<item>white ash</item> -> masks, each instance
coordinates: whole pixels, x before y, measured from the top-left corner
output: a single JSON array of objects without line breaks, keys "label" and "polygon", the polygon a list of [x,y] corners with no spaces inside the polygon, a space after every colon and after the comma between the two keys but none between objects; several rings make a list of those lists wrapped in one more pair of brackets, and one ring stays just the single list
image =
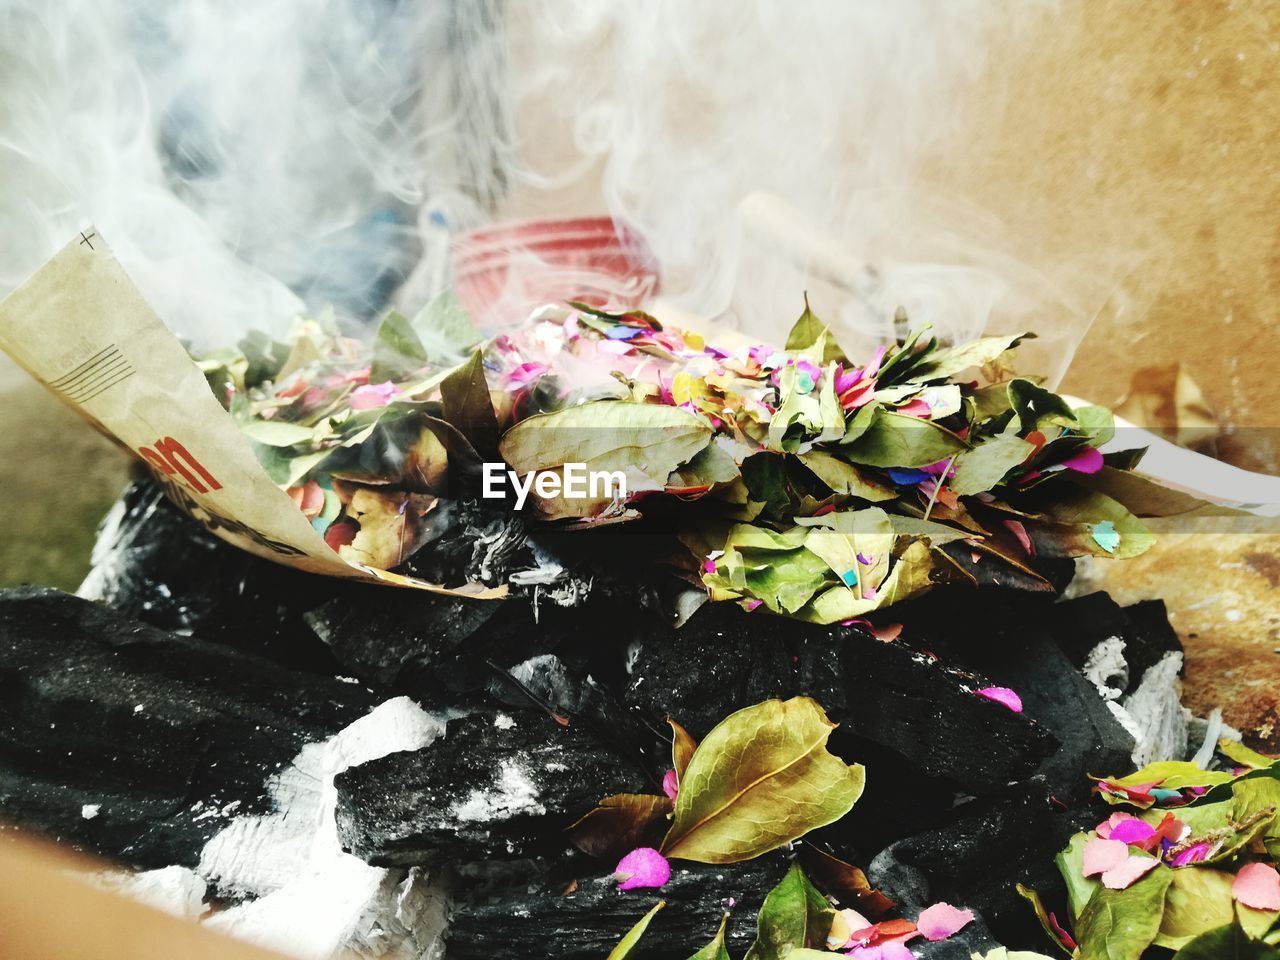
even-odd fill
[{"label": "white ash", "polygon": [[1181,705],[1181,681],[1179,676],[1183,662],[1183,656],[1179,651],[1167,654],[1145,672],[1137,689],[1123,701],[1123,706],[1133,719],[1140,731],[1133,753],[1133,762],[1140,768],[1155,761],[1185,758],[1187,735],[1187,717]]},{"label": "white ash", "polygon": [[1084,675],[1097,689],[1105,701],[1115,701],[1121,697],[1129,682],[1129,668],[1125,655],[1125,642],[1118,635],[1106,639],[1096,645],[1087,656],[1083,668]]},{"label": "white ash", "polygon": [[207,886],[206,881],[191,869],[176,865],[168,867],[135,873],[110,872],[94,875],[93,880],[97,886],[168,914],[187,920],[199,919],[206,911],[205,900]]},{"label": "white ash", "polygon": [[502,759],[497,786],[492,791],[473,790],[467,799],[455,804],[448,812],[453,821],[484,822],[504,819],[523,814],[541,815],[546,812],[545,807],[537,801],[537,788],[517,758]]},{"label": "white ash", "polygon": [[444,892],[423,873],[373,867],[342,851],[336,829],[334,776],[348,767],[394,752],[421,748],[443,734],[446,718],[428,713],[405,696],[387,701],[325,742],[310,744],[269,784],[277,813],[239,817],[206,843],[198,869],[225,896],[255,898],[209,918],[206,924],[223,932],[307,960],[325,960],[346,953],[361,957],[424,958],[439,950],[446,902]]},{"label": "white ash", "polygon": [[101,808],[101,804],[83,804],[81,810],[82,819],[89,820],[93,819],[99,815]]}]

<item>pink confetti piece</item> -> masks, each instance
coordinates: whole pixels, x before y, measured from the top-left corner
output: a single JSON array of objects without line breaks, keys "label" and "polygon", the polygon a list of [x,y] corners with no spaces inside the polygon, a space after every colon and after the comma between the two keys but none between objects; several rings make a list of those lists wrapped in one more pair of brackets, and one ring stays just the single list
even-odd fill
[{"label": "pink confetti piece", "polygon": [[1124,822],[1114,827],[1110,834],[1110,838],[1127,844],[1143,845],[1156,838],[1156,829],[1149,824],[1135,818]]},{"label": "pink confetti piece", "polygon": [[1088,447],[1071,457],[1061,461],[1061,465],[1083,474],[1094,474],[1101,470],[1104,465],[1103,456],[1099,450],[1092,447]]},{"label": "pink confetti piece", "polygon": [[855,946],[846,954],[858,960],[915,960],[914,954],[904,944],[893,941],[871,946]]},{"label": "pink confetti piece", "polygon": [[870,565],[874,562],[874,558],[866,555],[858,551],[856,558],[859,563],[865,565]]},{"label": "pink confetti piece", "polygon": [[1120,866],[1129,856],[1128,846],[1119,840],[1092,838],[1086,844],[1083,851],[1082,876],[1089,877],[1103,874]]},{"label": "pink confetti piece", "polygon": [[663,886],[670,878],[671,869],[668,861],[655,848],[641,847],[630,852],[621,859],[614,871],[614,878],[619,881],[617,889],[623,891],[640,888],[654,888]]},{"label": "pink confetti piece", "polygon": [[1181,867],[1191,863],[1201,862],[1209,856],[1213,845],[1206,841],[1188,847],[1170,858],[1170,866]]},{"label": "pink confetti piece", "polygon": [[1263,863],[1251,863],[1241,868],[1232,883],[1232,893],[1235,899],[1245,906],[1255,909],[1270,911],[1280,911],[1280,875],[1274,867]]},{"label": "pink confetti piece", "polygon": [[916,399],[897,408],[895,412],[901,415],[911,416],[922,419],[928,419],[932,413],[932,409],[927,402],[921,399]]},{"label": "pink confetti piece", "polygon": [[992,686],[976,690],[977,695],[1001,704],[1016,713],[1021,713],[1024,708],[1020,697],[1015,691],[1006,687]]},{"label": "pink confetti piece", "polygon": [[1024,526],[1020,521],[1007,519],[1002,522],[1014,535],[1024,550],[1029,555],[1034,555],[1034,545],[1029,536]]},{"label": "pink confetti piece", "polygon": [[959,909],[944,902],[940,902],[925,909],[920,915],[916,922],[919,932],[929,940],[934,941],[946,939],[974,920],[973,911],[966,909]]},{"label": "pink confetti piece", "polygon": [[1126,889],[1139,879],[1159,865],[1159,860],[1152,857],[1138,855],[1134,854],[1127,857],[1125,861],[1118,866],[1104,873],[1101,878],[1104,886],[1114,890]]},{"label": "pink confetti piece", "polygon": [[357,387],[350,396],[350,405],[352,410],[367,410],[385,406],[389,404],[398,391],[394,384],[388,381],[378,385],[365,385]]},{"label": "pink confetti piece", "polygon": [[673,800],[677,799],[678,789],[678,777],[675,769],[667,770],[664,775],[662,783],[662,788],[667,797]]}]

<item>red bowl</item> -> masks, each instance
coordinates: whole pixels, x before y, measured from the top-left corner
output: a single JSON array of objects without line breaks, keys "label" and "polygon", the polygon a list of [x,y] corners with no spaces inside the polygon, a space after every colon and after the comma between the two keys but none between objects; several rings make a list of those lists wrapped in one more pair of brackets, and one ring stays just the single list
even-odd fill
[{"label": "red bowl", "polygon": [[659,276],[655,258],[641,235],[629,226],[607,217],[514,221],[479,228],[456,236],[451,247],[455,290],[475,321],[486,328],[508,327],[522,322],[532,310],[544,304],[578,300],[602,307],[636,308],[659,292]]}]

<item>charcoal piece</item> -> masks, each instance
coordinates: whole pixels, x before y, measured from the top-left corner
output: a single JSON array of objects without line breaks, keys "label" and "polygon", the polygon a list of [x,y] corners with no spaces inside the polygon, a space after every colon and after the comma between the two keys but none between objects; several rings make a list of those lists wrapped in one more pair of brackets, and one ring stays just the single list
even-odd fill
[{"label": "charcoal piece", "polygon": [[1118,638],[1128,646],[1131,623],[1123,608],[1106,593],[1098,592],[1057,603],[1052,609],[1052,613],[1041,621],[1070,660],[1079,669],[1083,669],[1092,651],[1101,643],[1112,638]]},{"label": "charcoal piece", "polygon": [[1136,688],[1148,670],[1172,653],[1183,653],[1183,648],[1180,639],[1169,622],[1166,605],[1160,598],[1140,602],[1123,608],[1130,627],[1126,635],[1126,659],[1130,666],[1131,686]]},{"label": "charcoal piece", "polygon": [[93,553],[93,566],[77,593],[84,598],[103,602],[124,615],[165,630],[189,633],[314,672],[333,673],[337,664],[327,647],[317,641],[302,619],[302,613],[339,593],[350,593],[355,585],[308,574],[262,559],[216,538],[170,502],[152,480],[131,483],[103,521]]},{"label": "charcoal piece", "polygon": [[1079,671],[1038,619],[1006,631],[987,635],[982,643],[970,642],[937,647],[946,660],[990,678],[995,684],[1013,689],[1021,697],[1024,714],[1053,732],[1060,745],[1043,762],[1037,772],[1044,778],[1054,796],[1063,802],[1087,804],[1092,790],[1087,774],[1128,768],[1135,742],[1104,702],[1095,686]]},{"label": "charcoal piece", "polygon": [[223,645],[172,634],[123,617],[97,604],[47,588],[0,590],[0,818],[12,825],[42,832],[98,853],[144,867],[196,864],[203,844],[235,815],[270,810],[265,783],[307,743],[323,740],[366,713],[379,699],[357,685],[289,669]]},{"label": "charcoal piece", "polygon": [[508,859],[565,848],[563,830],[594,807],[605,795],[652,790],[643,774],[576,725],[562,726],[545,714],[525,711],[508,714],[475,714],[449,722],[444,736],[421,750],[395,753],[348,769],[336,777],[338,832],[346,850],[377,866],[421,865],[441,853],[457,858],[474,857]]},{"label": "charcoal piece", "polygon": [[659,900],[667,902],[651,923],[636,954],[646,960],[684,960],[713,938],[732,897],[734,902],[725,940],[730,956],[741,957],[756,937],[755,917],[767,893],[782,879],[788,864],[779,855],[772,855],[730,866],[707,866],[674,861],[671,879],[659,890],[616,891],[616,881],[606,875],[580,879],[568,894],[564,879],[495,890],[479,896],[463,897],[455,905],[447,935],[446,955],[451,960],[492,960],[494,956],[595,960],[608,955],[624,934]]},{"label": "charcoal piece", "polygon": [[500,604],[406,590],[377,588],[354,593],[348,592],[306,613],[303,619],[321,641],[328,645],[339,664],[354,676],[397,690],[407,685],[403,679],[406,672],[417,672],[434,659],[455,650],[500,610]]},{"label": "charcoal piece", "polygon": [[1053,858],[1075,832],[1099,818],[1087,810],[1067,811],[1052,802],[1048,785],[1040,776],[958,806],[944,824],[893,843],[873,859],[868,868],[869,881],[902,905],[906,916],[939,900],[976,910],[985,920],[998,942],[1011,947],[1034,947],[1043,943],[1043,935],[1032,911],[1015,889],[1020,882],[1054,898],[1063,888]]},{"label": "charcoal piece", "polygon": [[861,629],[820,626],[747,612],[728,604],[710,604],[698,611],[680,631],[669,631],[642,642],[623,701],[657,722],[670,714],[698,738],[731,712],[770,697],[813,696],[848,733],[892,751],[924,776],[946,778],[973,792],[987,791],[1030,775],[1058,746],[1054,736],[1038,723],[974,693],[991,681],[950,667],[932,655],[912,648],[903,640],[884,643]]}]

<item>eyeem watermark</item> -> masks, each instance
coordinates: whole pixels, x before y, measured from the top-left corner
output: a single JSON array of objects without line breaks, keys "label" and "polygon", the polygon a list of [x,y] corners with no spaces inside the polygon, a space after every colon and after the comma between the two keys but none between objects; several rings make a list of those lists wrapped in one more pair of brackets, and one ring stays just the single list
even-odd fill
[{"label": "eyeem watermark", "polygon": [[515,495],[515,509],[522,509],[531,490],[544,499],[562,498],[571,499],[626,499],[628,494],[626,474],[622,471],[588,471],[585,463],[566,463],[557,471],[546,470],[527,474],[522,478],[501,462],[484,462],[482,478],[482,497],[489,499],[506,499],[504,484],[508,482]]}]

